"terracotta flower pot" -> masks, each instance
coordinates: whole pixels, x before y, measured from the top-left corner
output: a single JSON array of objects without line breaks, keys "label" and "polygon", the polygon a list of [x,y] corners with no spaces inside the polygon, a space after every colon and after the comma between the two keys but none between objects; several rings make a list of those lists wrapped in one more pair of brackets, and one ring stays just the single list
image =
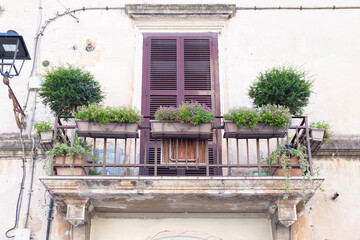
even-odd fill
[{"label": "terracotta flower pot", "polygon": [[224,138],[250,139],[253,138],[275,138],[279,137],[280,138],[284,137],[287,132],[287,129],[285,128],[275,130],[275,129],[264,123],[259,123],[254,127],[253,128],[242,126],[236,126],[236,124],[231,121],[225,119],[224,124],[225,125],[224,132]]},{"label": "terracotta flower pot", "polygon": [[[300,168],[290,168],[292,169],[288,169],[285,171],[290,173],[290,176],[302,176],[302,169]],[[285,174],[285,173],[282,168],[277,168],[274,174],[274,176],[284,176]],[[299,165],[299,161],[297,157],[291,157],[290,160],[290,165]],[[278,161],[277,159],[277,163],[278,165]]]},{"label": "terracotta flower pot", "polygon": [[76,125],[78,129],[78,136],[82,137],[105,138],[118,138],[122,139],[127,138],[138,138],[138,123],[111,123],[99,125],[98,123],[81,120],[76,120]]},{"label": "terracotta flower pot", "polygon": [[[84,168],[82,167],[77,167],[71,166],[73,167],[67,166],[63,166],[65,167],[56,167],[56,169],[57,175],[61,176],[74,175],[80,176],[82,175],[86,175],[86,172]],[[57,164],[63,164],[70,165],[71,159],[73,157],[72,162],[73,160],[72,165],[79,165],[83,163],[83,161],[82,157],[78,155],[74,155],[74,156],[65,156],[65,162],[64,160],[64,156],[62,156],[54,157],[54,163]]]}]

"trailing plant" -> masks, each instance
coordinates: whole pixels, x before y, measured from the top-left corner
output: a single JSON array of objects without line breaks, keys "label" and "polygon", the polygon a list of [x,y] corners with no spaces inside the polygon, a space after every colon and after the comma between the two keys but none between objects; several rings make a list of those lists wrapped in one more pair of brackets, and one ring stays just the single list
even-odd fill
[{"label": "trailing plant", "polygon": [[180,123],[187,123],[190,125],[196,125],[202,123],[209,123],[215,120],[215,113],[209,107],[204,104],[199,103],[195,101],[190,102],[184,102],[177,108],[173,106],[167,107],[160,107],[155,113],[155,119],[161,121],[172,121]]},{"label": "trailing plant", "polygon": [[279,129],[285,127],[291,123],[291,117],[290,113],[288,109],[282,106],[278,105],[271,105],[269,104],[260,108],[256,109],[244,107],[237,108],[230,110],[230,112],[224,115],[224,120],[230,120],[238,126],[255,127],[258,123],[262,122],[267,124],[275,129]]},{"label": "trailing plant", "polygon": [[260,116],[258,110],[253,108],[243,107],[239,107],[241,108],[234,108],[229,111],[229,113],[225,114],[224,117],[225,120],[229,120],[233,122],[238,126],[255,127],[259,121]]},{"label": "trailing plant", "polygon": [[[53,148],[45,153],[48,157],[48,161],[46,161],[43,167],[47,174],[49,175],[51,170],[51,167],[54,161],[55,156],[56,157],[63,156],[73,156],[78,155],[80,156],[84,155],[88,155],[91,151],[92,147],[93,146],[83,141],[83,139],[75,136],[72,141],[58,142],[55,143]],[[72,158],[70,158],[70,168],[73,169],[72,163]]]},{"label": "trailing plant", "polygon": [[[285,194],[283,198],[286,200],[291,192],[290,177],[291,164],[290,162],[292,157],[296,157],[298,159],[300,166],[302,175],[304,180],[312,181],[312,177],[310,173],[310,165],[308,161],[308,157],[306,153],[306,147],[300,144],[298,148],[293,148],[281,146],[275,151],[271,152],[270,157],[264,157],[261,154],[261,163],[264,165],[268,165],[271,161],[271,164],[275,164],[280,163],[281,170],[284,174],[285,182],[284,184],[285,188]],[[306,198],[305,200],[306,195],[305,190],[305,184],[303,181],[303,185],[302,196],[305,204]],[[320,173],[320,169],[317,168],[316,171],[317,177]],[[269,170],[269,168],[265,166],[264,170]]]},{"label": "trailing plant", "polygon": [[49,121],[41,121],[39,122],[34,122],[35,135],[36,137],[40,137],[40,132],[45,131],[52,130],[53,128],[53,124]]},{"label": "trailing plant", "polygon": [[128,106],[112,107],[106,106],[106,107],[96,104],[92,104],[92,105],[80,107],[75,113],[75,118],[83,120],[95,122],[99,124],[114,123],[114,122],[125,123],[135,123],[139,122],[142,118],[141,114],[136,108]]},{"label": "trailing plant", "polygon": [[324,129],[325,130],[324,137],[324,142],[326,142],[331,139],[331,138],[333,134],[330,129],[331,129],[331,127],[329,123],[324,121],[316,121],[318,122],[313,122],[310,124],[310,128]]},{"label": "trailing plant", "polygon": [[40,96],[44,104],[49,106],[56,116],[66,115],[70,115],[80,106],[87,105],[91,103],[100,103],[104,97],[102,90],[101,90],[99,82],[95,80],[93,75],[89,72],[69,64],[66,66],[61,66],[52,68],[46,72],[42,86],[42,91],[40,92]]},{"label": "trailing plant", "polygon": [[253,101],[253,104],[258,107],[269,104],[276,105],[284,105],[290,109],[291,114],[295,115],[302,114],[303,108],[308,106],[310,94],[312,93],[311,89],[313,85],[313,81],[309,80],[306,72],[297,69],[293,67],[281,66],[283,67],[275,67],[266,71],[265,73],[260,73],[256,81],[253,82],[248,91],[248,94]]}]

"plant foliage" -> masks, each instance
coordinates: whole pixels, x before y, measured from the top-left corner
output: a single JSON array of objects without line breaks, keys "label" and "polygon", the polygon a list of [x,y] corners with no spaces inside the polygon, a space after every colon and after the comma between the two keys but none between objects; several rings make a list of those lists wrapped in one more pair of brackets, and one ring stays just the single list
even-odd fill
[{"label": "plant foliage", "polygon": [[249,108],[245,107],[235,108],[229,111],[229,113],[225,114],[224,117],[225,120],[229,120],[233,122],[238,126],[255,127],[258,123],[262,122],[267,124],[275,129],[279,129],[285,127],[291,123],[291,116],[289,110],[283,106],[275,105],[271,105],[269,104],[257,109],[253,108]]},{"label": "plant foliage", "polygon": [[95,122],[99,124],[114,123],[114,122],[123,123],[136,123],[138,122],[143,118],[139,112],[136,108],[128,106],[114,107],[110,107],[108,106],[104,107],[100,105],[96,104],[92,104],[92,105],[80,107],[75,113],[75,118],[83,120]]},{"label": "plant foliage", "polygon": [[41,121],[39,122],[34,122],[35,135],[36,137],[40,137],[40,132],[45,131],[52,130],[53,128],[53,124],[49,121]]},{"label": "plant foliage", "polygon": [[309,102],[309,98],[312,91],[313,82],[309,80],[306,73],[295,68],[283,66],[281,67],[273,68],[265,72],[260,74],[255,82],[253,82],[248,91],[248,94],[253,101],[253,104],[258,107],[269,104],[276,105],[282,105],[288,107],[290,110],[291,114],[296,115],[302,114],[303,108],[307,106]]},{"label": "plant foliage", "polygon": [[87,105],[91,103],[100,103],[104,97],[99,83],[95,80],[93,75],[89,72],[69,64],[66,66],[59,66],[47,71],[44,77],[45,79],[42,85],[42,91],[40,92],[40,96],[44,104],[49,106],[56,116],[66,116],[70,115],[80,106]]},{"label": "plant foliage", "polygon": [[196,125],[202,123],[210,123],[215,119],[215,115],[211,108],[208,107],[204,104],[199,103],[195,101],[189,102],[184,102],[177,108],[173,106],[167,107],[160,107],[155,113],[155,119],[161,121],[172,121],[180,123],[187,123],[190,125]]}]

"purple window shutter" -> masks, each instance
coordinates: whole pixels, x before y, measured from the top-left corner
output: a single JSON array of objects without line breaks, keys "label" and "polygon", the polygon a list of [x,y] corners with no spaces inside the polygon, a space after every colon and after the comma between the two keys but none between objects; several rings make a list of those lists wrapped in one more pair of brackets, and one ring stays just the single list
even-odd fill
[{"label": "purple window shutter", "polygon": [[[216,110],[217,115],[220,115],[219,107],[219,94],[217,74],[217,38],[216,34],[144,34],[143,84],[142,105],[142,115],[152,116],[160,106],[175,106],[183,101],[195,100],[201,103],[204,103]],[[149,138],[149,130],[146,133],[141,135],[141,162],[154,163],[154,141]],[[189,170],[164,168],[160,167],[158,170],[158,175],[205,175],[205,169]],[[216,154],[217,150],[212,138],[209,145],[209,159],[210,163],[215,163],[221,154]],[[148,159],[144,159],[144,142],[147,141],[148,151]],[[158,163],[160,163],[160,144],[158,144]],[[147,174],[153,174],[153,169],[150,168],[146,170]],[[143,123],[148,124],[147,118]],[[212,169],[212,173],[217,172]]]}]

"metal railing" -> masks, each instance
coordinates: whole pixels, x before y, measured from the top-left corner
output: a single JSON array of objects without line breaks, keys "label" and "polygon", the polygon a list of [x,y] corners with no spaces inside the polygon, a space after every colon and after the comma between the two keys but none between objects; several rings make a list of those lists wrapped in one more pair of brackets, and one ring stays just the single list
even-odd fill
[{"label": "metal railing", "polygon": [[[293,125],[288,129],[284,138],[255,138],[237,139],[223,138],[224,124],[213,125],[213,136],[212,140],[191,140],[177,139],[167,140],[163,139],[143,140],[142,136],[149,135],[150,125],[139,126],[140,138],[127,138],[123,139],[109,138],[84,138],[84,142],[92,146],[91,154],[81,156],[81,164],[73,160],[70,165],[63,156],[62,161],[53,163],[51,167],[51,175],[56,175],[59,168],[82,168],[82,175],[123,176],[139,176],[143,175],[160,176],[262,176],[274,176],[281,168],[281,163],[270,161],[273,152],[282,148],[298,148],[303,144],[307,158],[310,174],[313,175],[308,121],[307,116],[292,116]],[[56,117],[54,133],[54,139],[58,142],[70,142],[76,131],[76,125],[73,121],[73,117]],[[297,169],[301,168],[300,164],[291,164],[292,168]],[[183,153],[177,149],[180,145],[186,149]],[[222,117],[218,116],[218,124]],[[145,151],[140,151],[141,147]],[[181,154],[186,156],[179,157]],[[150,143],[153,147],[149,147]]]}]

